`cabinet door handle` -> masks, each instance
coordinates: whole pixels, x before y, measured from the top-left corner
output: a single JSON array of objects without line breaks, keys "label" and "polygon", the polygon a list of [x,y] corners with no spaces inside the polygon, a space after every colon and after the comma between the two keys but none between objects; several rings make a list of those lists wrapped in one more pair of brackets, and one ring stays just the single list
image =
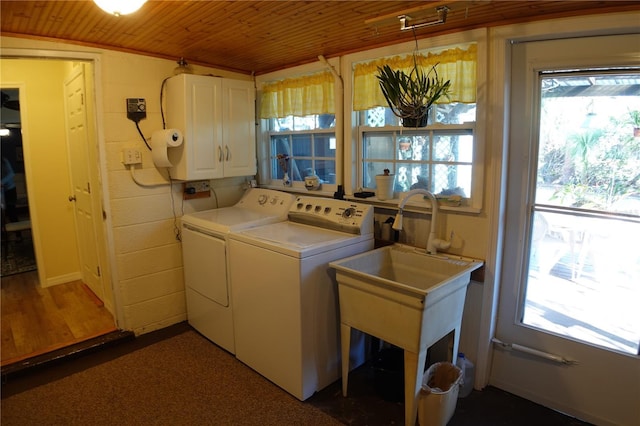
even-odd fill
[{"label": "cabinet door handle", "polygon": [[223,155],[221,146],[218,146],[218,156],[219,162],[222,162],[223,160]]},{"label": "cabinet door handle", "polygon": [[230,159],[230,151],[228,145],[225,145],[225,161],[229,161]]}]

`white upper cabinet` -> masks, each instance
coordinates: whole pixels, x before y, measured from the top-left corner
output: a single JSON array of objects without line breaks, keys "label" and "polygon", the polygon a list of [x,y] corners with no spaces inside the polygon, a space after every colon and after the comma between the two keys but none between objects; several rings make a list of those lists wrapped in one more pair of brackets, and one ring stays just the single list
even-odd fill
[{"label": "white upper cabinet", "polygon": [[248,176],[256,174],[255,119],[255,90],[252,82],[189,74],[181,74],[168,79],[166,94],[167,127],[180,129],[185,137],[182,146],[169,149],[169,159],[174,166],[170,169],[172,178],[180,180],[193,180],[210,179],[235,176]]}]

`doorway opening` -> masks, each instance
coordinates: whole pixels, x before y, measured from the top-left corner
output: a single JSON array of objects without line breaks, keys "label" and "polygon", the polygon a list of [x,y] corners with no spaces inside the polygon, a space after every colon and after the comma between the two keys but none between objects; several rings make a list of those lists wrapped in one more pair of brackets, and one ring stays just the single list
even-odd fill
[{"label": "doorway opening", "polygon": [[[110,286],[109,279],[100,277],[102,271],[108,271],[108,263],[105,259],[106,243],[103,235],[83,237],[87,231],[104,232],[99,206],[100,188],[95,138],[95,96],[93,92],[93,62],[54,58],[7,58],[2,61],[2,92],[7,91],[8,99],[3,95],[2,128],[13,128],[21,139],[12,152],[13,165],[25,178],[18,177],[24,188],[18,200],[27,200],[19,211],[18,222],[29,222],[30,226],[19,233],[3,231],[3,259],[5,254],[4,244],[26,239],[33,240],[30,267],[2,274],[2,367],[72,345],[117,331],[111,290],[103,291],[103,287]],[[74,132],[73,141],[77,144],[83,141],[82,158],[69,155],[70,127],[70,105],[67,88],[72,77],[87,83],[77,97],[85,107],[84,139]],[[92,205],[92,194],[88,195],[83,211],[85,221],[78,226],[77,209],[71,198],[73,179],[78,169],[98,201]],[[85,267],[90,256],[99,280],[105,280],[96,290],[96,277],[86,277]],[[80,243],[83,239],[93,241],[94,254],[87,254],[89,245]],[[5,114],[5,106],[19,106],[14,115]],[[92,206],[97,213],[95,222],[86,219]],[[3,157],[5,153],[5,137],[2,141]]]},{"label": "doorway opening", "polygon": [[0,93],[1,97],[0,133],[2,160],[2,197],[1,201],[2,251],[0,277],[36,270],[37,266],[33,246],[26,179],[20,115],[19,88],[3,88]]}]

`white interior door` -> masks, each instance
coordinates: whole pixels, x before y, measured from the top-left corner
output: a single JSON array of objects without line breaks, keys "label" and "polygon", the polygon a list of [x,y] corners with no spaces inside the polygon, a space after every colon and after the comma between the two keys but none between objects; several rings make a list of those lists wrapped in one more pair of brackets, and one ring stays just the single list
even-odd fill
[{"label": "white interior door", "polygon": [[631,116],[640,113],[640,35],[628,35],[520,43],[512,47],[509,161],[506,227],[501,288],[495,348],[490,382],[501,388],[595,424],[637,425],[640,421],[640,316],[637,306],[640,296],[640,137],[634,137]]},{"label": "white interior door", "polygon": [[104,300],[104,293],[101,278],[94,223],[95,219],[92,204],[92,191],[90,174],[89,139],[87,121],[87,108],[86,104],[84,64],[79,64],[71,75],[65,82],[64,92],[65,96],[67,136],[70,157],[69,161],[72,183],[72,194],[69,201],[75,204],[75,214],[83,282],[102,300]]}]

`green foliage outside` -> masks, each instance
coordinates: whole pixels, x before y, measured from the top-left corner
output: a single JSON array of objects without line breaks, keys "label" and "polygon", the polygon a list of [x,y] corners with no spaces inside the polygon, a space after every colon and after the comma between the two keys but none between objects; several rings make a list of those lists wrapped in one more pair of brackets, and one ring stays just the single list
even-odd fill
[{"label": "green foliage outside", "polygon": [[[558,98],[543,99],[542,130],[539,157],[538,183],[553,188],[553,195],[549,201],[555,204],[597,210],[615,211],[626,210],[619,207],[624,199],[634,199],[640,207],[640,137],[634,137],[632,118],[640,116],[640,112],[628,110],[628,114],[610,116],[593,126],[587,113],[584,126],[567,126],[568,116],[558,112],[557,107],[551,106],[550,102],[558,102]],[[640,213],[635,206],[630,213]]]}]

